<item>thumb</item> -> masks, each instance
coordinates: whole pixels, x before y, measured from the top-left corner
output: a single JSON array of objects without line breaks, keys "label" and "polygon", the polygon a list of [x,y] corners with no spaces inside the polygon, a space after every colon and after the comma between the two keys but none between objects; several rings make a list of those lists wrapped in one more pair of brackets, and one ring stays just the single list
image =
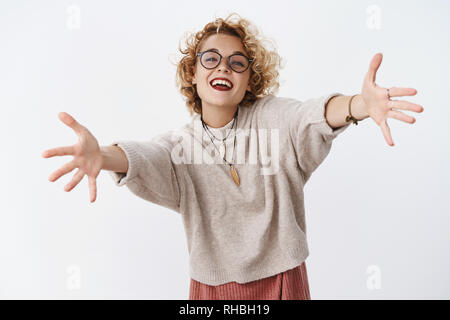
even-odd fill
[{"label": "thumb", "polygon": [[375,83],[376,79],[376,72],[378,71],[379,67],[381,64],[383,57],[382,53],[378,53],[376,54],[375,54],[370,63],[369,69],[367,75],[368,79],[370,82]]}]

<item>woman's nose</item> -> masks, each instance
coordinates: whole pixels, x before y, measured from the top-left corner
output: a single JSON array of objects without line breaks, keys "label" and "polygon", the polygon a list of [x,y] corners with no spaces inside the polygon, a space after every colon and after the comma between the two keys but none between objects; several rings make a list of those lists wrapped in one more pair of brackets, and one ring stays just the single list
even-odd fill
[{"label": "woman's nose", "polygon": [[226,71],[230,72],[230,69],[228,65],[228,60],[223,58],[220,63],[218,67],[218,70],[228,70]]}]

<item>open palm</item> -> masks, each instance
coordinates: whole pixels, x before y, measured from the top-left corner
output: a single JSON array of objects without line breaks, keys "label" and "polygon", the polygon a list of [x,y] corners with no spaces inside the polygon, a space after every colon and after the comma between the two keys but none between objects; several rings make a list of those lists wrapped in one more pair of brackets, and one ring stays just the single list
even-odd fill
[{"label": "open palm", "polygon": [[372,59],[368,71],[365,76],[362,88],[362,96],[366,106],[369,115],[381,129],[385,140],[390,146],[394,145],[388,124],[387,123],[387,118],[392,118],[412,124],[416,119],[402,112],[394,109],[406,110],[416,112],[421,112],[425,109],[417,104],[402,100],[390,100],[390,97],[411,96],[416,94],[417,90],[413,88],[407,88],[393,87],[389,89],[380,87],[375,83],[376,77],[376,73],[381,63],[383,57],[381,53],[377,53]]},{"label": "open palm", "polygon": [[65,187],[64,191],[71,191],[82,179],[86,174],[88,177],[90,196],[90,201],[94,202],[97,194],[96,179],[103,166],[103,159],[99,145],[96,138],[91,134],[89,130],[80,124],[71,116],[64,112],[62,112],[57,115],[61,121],[73,129],[78,136],[78,143],[71,146],[58,147],[56,148],[46,150],[42,153],[42,157],[47,158],[58,156],[72,155],[73,159],[54,172],[49,177],[49,181],[53,182],[78,167],[78,170],[75,174],[72,179]]}]

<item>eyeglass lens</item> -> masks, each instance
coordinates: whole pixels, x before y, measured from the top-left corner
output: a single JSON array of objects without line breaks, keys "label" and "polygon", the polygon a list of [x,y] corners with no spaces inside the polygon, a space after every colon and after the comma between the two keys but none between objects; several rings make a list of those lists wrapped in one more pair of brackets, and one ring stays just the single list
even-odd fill
[{"label": "eyeglass lens", "polygon": [[[230,59],[231,68],[236,72],[242,72],[246,70],[248,66],[249,62],[248,62],[247,58],[241,55],[233,55]],[[209,69],[214,68],[219,64],[220,58],[219,54],[215,52],[211,51],[207,51],[209,52],[205,52],[202,56],[202,61],[201,61],[204,66]]]}]

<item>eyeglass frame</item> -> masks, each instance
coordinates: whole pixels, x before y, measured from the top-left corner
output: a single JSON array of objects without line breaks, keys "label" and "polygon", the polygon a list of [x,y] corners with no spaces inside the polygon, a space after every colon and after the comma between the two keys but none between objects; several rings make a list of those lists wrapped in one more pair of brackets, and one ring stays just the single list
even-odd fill
[{"label": "eyeglass frame", "polygon": [[[251,59],[241,53],[236,53],[227,57],[227,63],[230,68],[235,72],[238,73],[242,73],[246,71],[247,71],[250,66],[251,62],[255,59]],[[203,51],[196,54],[196,56],[199,56],[201,65],[206,69],[210,70],[215,68],[220,65],[221,61],[223,57],[220,53],[214,50],[210,49],[210,50]],[[239,72],[234,70],[230,62],[230,58],[235,55],[239,55],[244,57],[248,60],[248,64],[247,68],[243,71]],[[214,67],[212,68],[208,68],[203,65],[202,61],[202,57],[205,52],[213,52],[219,55],[220,57],[218,64]]]}]

